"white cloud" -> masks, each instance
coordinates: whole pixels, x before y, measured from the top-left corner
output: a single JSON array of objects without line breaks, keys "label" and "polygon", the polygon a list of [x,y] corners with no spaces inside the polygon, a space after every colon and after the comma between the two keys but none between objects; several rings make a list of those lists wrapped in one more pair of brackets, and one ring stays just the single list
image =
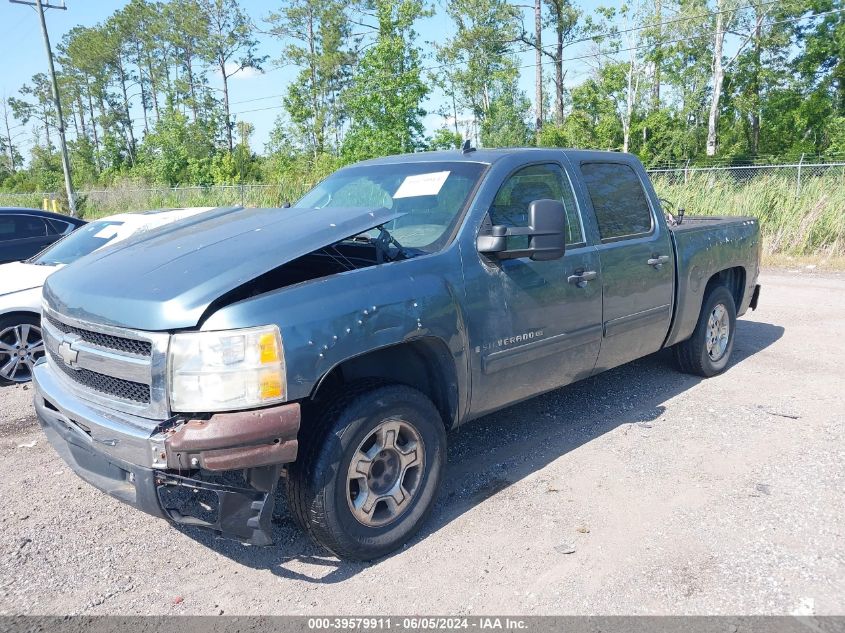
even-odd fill
[{"label": "white cloud", "polygon": [[254,68],[245,68],[241,70],[238,70],[239,65],[233,62],[228,62],[225,66],[227,75],[230,75],[230,79],[253,79],[262,76],[263,72]]}]

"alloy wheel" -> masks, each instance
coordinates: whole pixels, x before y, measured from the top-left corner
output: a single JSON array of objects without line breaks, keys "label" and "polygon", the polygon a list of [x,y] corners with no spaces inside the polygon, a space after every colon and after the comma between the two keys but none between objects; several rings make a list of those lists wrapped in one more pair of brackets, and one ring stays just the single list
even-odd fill
[{"label": "alloy wheel", "polygon": [[17,383],[26,382],[32,379],[34,365],[45,353],[44,344],[40,327],[27,323],[4,328],[0,333],[0,378]]},{"label": "alloy wheel", "polygon": [[720,303],[715,305],[708,319],[706,339],[706,347],[708,355],[712,361],[717,361],[723,357],[727,348],[730,334],[730,320],[728,312],[725,306]]}]

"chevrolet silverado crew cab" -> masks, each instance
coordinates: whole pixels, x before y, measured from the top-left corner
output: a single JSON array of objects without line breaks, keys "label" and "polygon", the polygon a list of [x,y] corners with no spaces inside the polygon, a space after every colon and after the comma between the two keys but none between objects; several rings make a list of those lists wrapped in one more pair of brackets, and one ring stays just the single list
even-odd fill
[{"label": "chevrolet silverado crew cab", "polygon": [[49,277],[44,287],[42,325],[47,354],[34,370],[37,415],[52,445],[80,477],[109,494],[155,516],[260,545],[271,544],[271,519],[277,486],[286,488],[290,513],[311,537],[341,558],[372,560],[406,543],[429,514],[445,471],[447,432],[476,417],[670,347],[681,370],[709,377],[726,369],[733,349],[736,317],[757,304],[760,249],[759,225],[754,218],[667,218],[639,160],[627,154],[555,149],[465,150],[378,158],[344,168],[322,181],[292,208],[219,210],[190,218],[91,255]]}]

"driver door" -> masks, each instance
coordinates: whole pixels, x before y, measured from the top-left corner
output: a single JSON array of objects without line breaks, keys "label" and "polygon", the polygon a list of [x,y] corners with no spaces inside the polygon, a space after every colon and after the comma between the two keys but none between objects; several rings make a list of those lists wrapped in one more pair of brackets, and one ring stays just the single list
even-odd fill
[{"label": "driver door", "polygon": [[[600,260],[594,247],[587,245],[583,224],[569,177],[561,165],[551,162],[526,166],[513,173],[502,185],[489,212],[492,225],[527,226],[529,204],[538,199],[554,199],[563,202],[567,217],[567,251],[562,259],[536,262],[528,258],[499,260],[476,254],[487,274],[467,276],[467,289],[470,305],[467,314],[471,345],[473,379],[471,411],[475,416],[589,376],[595,364],[601,343],[602,295]],[[528,237],[509,237],[508,249],[526,246]],[[596,273],[589,281],[579,280],[578,276],[585,272]]]}]

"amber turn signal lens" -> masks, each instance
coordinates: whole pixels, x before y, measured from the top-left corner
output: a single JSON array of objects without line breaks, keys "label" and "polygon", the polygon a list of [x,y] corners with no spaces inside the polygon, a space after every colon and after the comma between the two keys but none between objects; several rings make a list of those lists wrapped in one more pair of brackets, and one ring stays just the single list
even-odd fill
[{"label": "amber turn signal lens", "polygon": [[281,376],[277,373],[269,373],[262,376],[260,380],[260,395],[263,400],[279,398],[283,395]]},{"label": "amber turn signal lens", "polygon": [[260,359],[261,364],[277,363],[279,361],[280,357],[276,336],[272,333],[266,333],[261,335],[259,339]]}]

